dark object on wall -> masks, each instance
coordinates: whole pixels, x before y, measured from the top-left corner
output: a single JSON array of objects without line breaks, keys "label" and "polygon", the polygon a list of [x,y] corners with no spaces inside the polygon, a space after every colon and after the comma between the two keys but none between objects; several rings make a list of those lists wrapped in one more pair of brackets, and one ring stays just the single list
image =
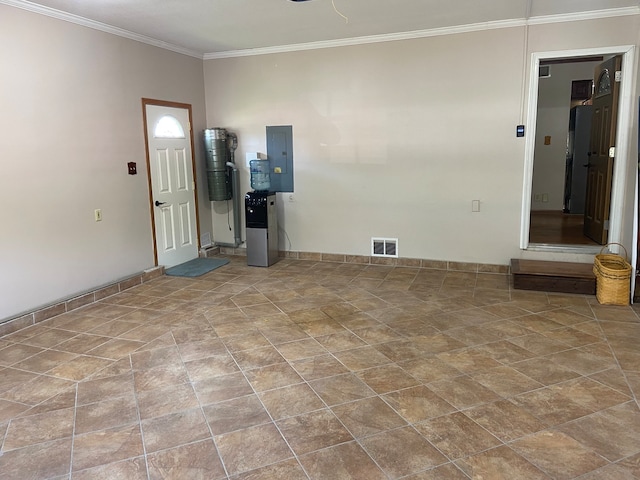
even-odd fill
[{"label": "dark object on wall", "polygon": [[590,99],[592,95],[593,82],[592,78],[587,80],[572,81],[571,88],[571,100],[574,101],[586,100]]},{"label": "dark object on wall", "polygon": [[592,107],[588,105],[571,108],[569,126],[565,172],[564,201],[563,209],[564,213],[577,214],[584,214],[585,210],[587,181],[589,158],[589,145],[591,129]]},{"label": "dark object on wall", "polygon": [[292,126],[266,126],[267,146],[267,152],[270,168],[270,191],[275,192],[294,192],[293,165],[293,153]]},{"label": "dark object on wall", "polygon": [[131,175],[136,175],[137,173],[137,167],[135,162],[128,162],[127,167],[128,165],[128,174]]}]

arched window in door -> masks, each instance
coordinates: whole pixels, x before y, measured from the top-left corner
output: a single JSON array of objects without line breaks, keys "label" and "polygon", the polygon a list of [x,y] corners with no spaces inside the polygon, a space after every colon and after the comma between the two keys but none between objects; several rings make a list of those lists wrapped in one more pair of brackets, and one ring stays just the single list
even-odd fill
[{"label": "arched window in door", "polygon": [[160,118],[155,126],[154,131],[154,138],[167,138],[184,139],[185,137],[184,131],[180,123],[176,118],[171,115],[165,115]]}]

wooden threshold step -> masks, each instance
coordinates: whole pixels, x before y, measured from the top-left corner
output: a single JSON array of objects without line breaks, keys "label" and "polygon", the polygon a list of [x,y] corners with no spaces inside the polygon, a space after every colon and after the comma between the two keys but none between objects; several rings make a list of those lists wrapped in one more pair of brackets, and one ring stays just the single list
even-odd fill
[{"label": "wooden threshold step", "polygon": [[594,295],[596,291],[596,280],[593,271],[593,264],[562,262],[516,259],[511,259],[511,271],[513,278],[513,285],[515,289],[581,294]]}]

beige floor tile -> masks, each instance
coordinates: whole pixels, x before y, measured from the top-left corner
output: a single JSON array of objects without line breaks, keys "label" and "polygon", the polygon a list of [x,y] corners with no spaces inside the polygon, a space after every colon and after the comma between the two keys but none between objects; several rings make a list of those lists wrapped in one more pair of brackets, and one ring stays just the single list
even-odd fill
[{"label": "beige floor tile", "polygon": [[271,416],[275,420],[280,419],[285,417],[294,416],[320,409],[324,407],[324,403],[308,385],[301,383],[267,391],[259,394],[261,401]]},{"label": "beige floor tile", "polygon": [[74,423],[74,410],[71,408],[27,416],[12,420],[6,433],[2,447],[3,451],[9,451],[34,445],[71,437],[73,433]]},{"label": "beige floor tile", "polygon": [[544,387],[545,386],[512,368],[505,366],[499,366],[488,370],[472,374],[471,377],[477,382],[505,398]]},{"label": "beige floor tile", "polygon": [[212,378],[194,383],[194,388],[201,405],[205,405],[248,395],[254,392],[251,386],[247,381],[242,373],[237,373]]},{"label": "beige floor tile", "polygon": [[411,427],[406,427],[388,431],[366,438],[361,441],[364,448],[389,477],[396,478],[418,472],[425,469],[446,463],[447,459],[428,441]]},{"label": "beige floor tile", "polygon": [[204,416],[200,407],[160,417],[144,420],[141,424],[146,452],[151,453],[206,439],[211,438],[211,434]]},{"label": "beige floor tile", "polygon": [[147,419],[166,415],[197,407],[198,403],[194,390],[191,384],[181,384],[158,389],[137,392],[138,406],[141,420]]},{"label": "beige floor tile", "polygon": [[291,459],[286,461],[244,473],[231,477],[234,480],[255,480],[270,479],[307,480],[308,478],[301,466],[296,460]]},{"label": "beige floor tile", "polygon": [[[223,462],[229,474],[232,475],[245,472],[286,460],[291,458],[293,454],[276,428],[272,423],[253,427],[234,432],[216,436],[215,440]],[[260,448],[255,447],[260,444]]]},{"label": "beige floor tile", "polygon": [[138,419],[138,413],[134,396],[128,395],[80,406],[76,409],[75,428],[75,434],[80,434],[122,426],[137,423]]},{"label": "beige floor tile", "polygon": [[199,382],[214,377],[231,374],[240,371],[235,361],[231,355],[227,354],[223,355],[213,356],[185,363],[185,367],[189,377],[192,382]]},{"label": "beige floor tile", "polygon": [[22,361],[39,353],[44,351],[45,349],[40,347],[23,344],[10,344],[9,346],[5,346],[0,352],[0,365],[5,366],[9,366]]},{"label": "beige floor tile", "polygon": [[503,480],[520,479],[542,480],[551,478],[522,457],[506,446],[501,446],[455,462],[470,478],[481,479]]},{"label": "beige floor tile", "polygon": [[2,477],[8,480],[21,480],[27,478],[48,478],[59,476],[68,475],[70,470],[72,441],[71,438],[67,438],[53,441],[45,444],[39,444],[20,449],[7,452],[0,456],[0,472],[2,472]]},{"label": "beige floor tile", "polygon": [[188,362],[198,360],[212,356],[223,355],[227,355],[227,350],[222,340],[217,338],[208,338],[210,339],[196,341],[178,345],[180,356],[183,362]]},{"label": "beige floor tile", "polygon": [[270,417],[257,396],[255,394],[246,396],[210,405],[204,407],[203,410],[212,432],[216,435],[244,429],[250,427],[267,423],[271,421]]},{"label": "beige floor tile", "polygon": [[332,407],[334,413],[356,438],[359,438],[379,433],[386,430],[401,427],[406,425],[406,421],[384,402],[379,397],[372,397]]},{"label": "beige floor tile", "polygon": [[252,369],[285,362],[285,359],[280,354],[276,348],[272,346],[263,347],[232,352],[232,355],[240,367],[244,370]]},{"label": "beige floor tile", "polygon": [[374,396],[375,392],[353,374],[343,374],[312,381],[309,384],[325,403],[330,406]]},{"label": "beige floor tile", "polygon": [[138,457],[121,461],[74,472],[72,476],[73,480],[145,480],[148,478],[147,473],[147,468],[146,463],[143,457]]},{"label": "beige floor tile", "polygon": [[392,408],[408,422],[412,424],[453,412],[455,408],[430,390],[424,386],[417,386],[386,394],[382,397]]},{"label": "beige floor tile", "polygon": [[319,356],[314,356],[313,358],[291,361],[291,364],[294,368],[306,381],[310,381],[346,373],[350,371],[332,355],[321,355]]},{"label": "beige floor tile", "polygon": [[336,480],[385,480],[388,478],[365,451],[355,442],[351,442],[310,453],[300,458],[301,463],[312,480],[328,479],[329,478]]},{"label": "beige floor tile", "polygon": [[81,405],[98,402],[98,401],[123,396],[133,395],[134,391],[133,376],[131,372],[127,372],[119,375],[109,376],[86,380],[78,383],[78,388],[77,399],[78,405]]},{"label": "beige floor tile", "polygon": [[62,363],[48,371],[47,374],[64,379],[79,381],[83,380],[103,369],[111,365],[114,361],[87,355],[79,355],[66,362]]},{"label": "beige floor tile", "polygon": [[10,390],[3,394],[3,398],[6,400],[23,403],[29,405],[35,406],[63,392],[75,387],[75,383],[69,380],[61,379],[44,375],[40,375],[32,378]]},{"label": "beige floor tile", "polygon": [[189,376],[186,369],[181,362],[179,363],[173,363],[143,370],[134,371],[134,387],[136,392],[140,392],[164,388],[189,382]]},{"label": "beige floor tile", "polygon": [[380,395],[385,393],[419,385],[418,381],[397,365],[393,364],[373,368],[357,372],[357,376],[362,380],[373,390]]},{"label": "beige floor tile", "polygon": [[338,352],[334,352],[334,356],[343,364],[352,371],[356,371],[374,367],[391,363],[391,360],[377,349],[371,346],[366,346]]},{"label": "beige floor tile", "polygon": [[553,390],[549,387],[541,389],[515,396],[510,400],[517,406],[528,411],[543,422],[548,426],[556,426],[579,418],[593,413],[592,409],[575,401],[572,399],[562,394],[561,390]]},{"label": "beige floor tile", "polygon": [[327,350],[315,339],[311,338],[306,338],[304,339],[291,341],[277,345],[277,349],[282,356],[289,362],[306,358],[309,358],[314,356],[326,354]]},{"label": "beige floor tile", "polygon": [[504,442],[509,442],[544,429],[547,426],[539,420],[525,409],[519,407],[507,400],[500,400],[500,401],[475,407],[465,410],[464,414],[498,438]]},{"label": "beige floor tile", "polygon": [[614,462],[640,453],[640,441],[638,441],[638,432],[640,432],[640,411],[632,401],[594,414],[564,425],[557,429],[577,440],[582,444],[592,449],[607,460]]},{"label": "beige floor tile", "polygon": [[138,424],[105,430],[75,436],[73,448],[73,471],[86,469],[118,461],[141,456],[143,452],[143,448],[140,427]]},{"label": "beige floor tile", "polygon": [[293,450],[299,456],[311,452],[353,440],[352,436],[334,414],[329,409],[324,409],[289,418],[284,419],[277,422],[278,427]]},{"label": "beige floor tile", "polygon": [[149,468],[149,480],[192,478],[199,478],[215,480],[227,478],[223,467],[212,440],[203,441],[177,447],[148,455],[147,460]]},{"label": "beige floor tile", "polygon": [[637,441],[640,413],[633,400],[640,392],[640,355],[637,348],[640,326],[637,308],[600,306],[593,297],[512,290],[507,274],[480,271],[477,264],[428,263],[432,268],[419,268],[419,261],[401,266],[364,264],[370,259],[332,256],[301,254],[307,260],[283,259],[268,270],[247,266],[245,257],[231,257],[231,263],[200,278],[161,277],[0,338],[0,478],[109,479],[113,480],[208,478],[215,480],[300,479],[378,479],[429,480],[548,478],[584,480],[640,478],[640,448]]},{"label": "beige floor tile", "polygon": [[606,465],[607,461],[592,450],[565,434],[557,431],[543,431],[515,442],[511,445],[514,450],[553,478],[566,479],[576,477]]},{"label": "beige floor tile", "polygon": [[470,407],[499,400],[498,395],[466,375],[450,379],[436,381],[429,384],[428,388],[455,407],[461,409]]},{"label": "beige floor tile", "polygon": [[460,411],[443,416],[430,419],[415,425],[416,430],[452,460],[469,456],[499,445],[502,442]]},{"label": "beige floor tile", "polygon": [[301,383],[303,380],[288,363],[280,363],[246,371],[245,374],[247,379],[256,391],[261,392],[290,385]]}]

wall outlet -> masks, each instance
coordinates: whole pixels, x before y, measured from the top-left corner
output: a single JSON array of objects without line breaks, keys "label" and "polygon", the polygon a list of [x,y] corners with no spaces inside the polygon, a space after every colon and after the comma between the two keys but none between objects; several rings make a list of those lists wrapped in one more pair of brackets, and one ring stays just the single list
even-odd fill
[{"label": "wall outlet", "polygon": [[480,200],[472,200],[472,212],[480,212]]},{"label": "wall outlet", "polygon": [[93,211],[95,212],[94,213],[95,221],[98,222],[102,221],[102,214],[101,209],[97,209]]}]

